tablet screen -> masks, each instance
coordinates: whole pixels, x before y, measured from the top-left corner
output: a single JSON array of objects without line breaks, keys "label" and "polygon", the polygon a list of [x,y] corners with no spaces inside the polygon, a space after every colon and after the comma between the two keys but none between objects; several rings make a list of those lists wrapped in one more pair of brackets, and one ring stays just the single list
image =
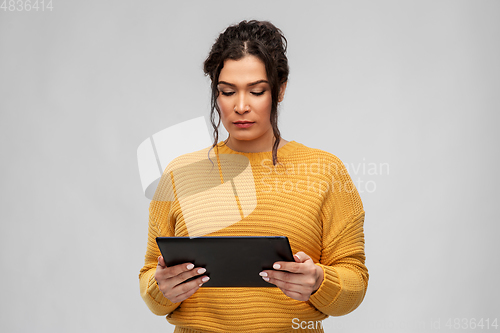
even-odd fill
[{"label": "tablet screen", "polygon": [[258,274],[263,270],[270,270],[276,261],[294,261],[288,238],[283,236],[243,236],[239,237],[198,237],[194,238],[184,237],[157,237],[156,240],[163,257],[167,266],[191,262],[197,267],[204,267],[208,271],[204,274],[209,276],[210,280],[202,285],[205,287],[275,287],[274,285],[266,282]]}]

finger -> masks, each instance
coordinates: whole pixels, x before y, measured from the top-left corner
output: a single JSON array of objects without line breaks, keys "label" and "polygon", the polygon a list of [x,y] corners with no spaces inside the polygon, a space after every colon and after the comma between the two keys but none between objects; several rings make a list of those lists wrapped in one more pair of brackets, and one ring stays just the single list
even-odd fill
[{"label": "finger", "polygon": [[175,296],[184,293],[190,289],[201,285],[209,280],[209,277],[205,275],[201,276],[196,276],[203,272],[205,272],[205,268],[200,268],[198,269],[194,269],[191,271],[185,272],[179,275],[172,278],[161,280],[162,282],[160,289],[164,295]]},{"label": "finger", "polygon": [[294,273],[299,273],[302,263],[296,262],[275,262],[273,265],[273,269],[279,271],[286,271]]},{"label": "finger", "polygon": [[[175,286],[186,283],[186,281],[198,275],[204,274],[206,271],[206,269],[202,267],[198,267],[196,268],[182,273],[170,279],[175,282]],[[188,281],[191,282],[193,281]],[[207,281],[202,281],[205,282]]]},{"label": "finger", "polygon": [[294,255],[295,262],[275,262],[273,266],[274,270],[286,271],[294,273],[310,274],[311,267],[314,263],[312,259],[309,256],[302,252],[300,252]]},{"label": "finger", "polygon": [[[267,282],[274,285],[280,289],[287,296],[300,301],[307,301],[309,298],[311,293],[309,288],[301,285],[283,281],[266,276],[263,276],[263,279]],[[261,272],[261,276],[266,272]]]},{"label": "finger", "polygon": [[[297,262],[301,262],[302,263],[306,261],[311,259],[307,254],[301,251],[298,251],[294,256],[295,261]],[[297,260],[298,258],[298,261]]]},{"label": "finger", "polygon": [[163,267],[167,267],[162,256],[159,256],[158,259],[158,265],[159,265]]},{"label": "finger", "polygon": [[155,278],[157,283],[168,284],[161,289],[170,288],[175,286],[196,275],[202,274],[206,271],[199,272],[200,267],[194,270],[194,264],[188,263],[190,264],[182,264],[174,266],[168,267],[158,266],[155,273]]},{"label": "finger", "polygon": [[283,283],[288,283],[292,285],[299,285],[304,286],[309,288],[315,284],[315,280],[312,276],[287,272],[276,271],[272,271],[267,274],[267,278],[275,284],[279,281]]},{"label": "finger", "polygon": [[209,276],[202,276],[194,280],[180,284],[171,289],[169,297],[165,296],[174,302],[178,302],[186,299],[196,292],[203,284],[209,281]]},{"label": "finger", "polygon": [[300,274],[278,271],[264,271],[259,274],[267,282],[275,285],[281,288],[296,291],[303,293],[311,293],[316,288],[317,279],[314,275],[308,274]]},{"label": "finger", "polygon": [[184,293],[194,288],[197,289],[197,288],[202,286],[204,283],[208,282],[210,278],[208,276],[204,275],[197,278],[191,281],[182,283],[172,288],[174,292],[174,294],[179,295]]},{"label": "finger", "polygon": [[181,264],[173,266],[168,267],[164,267],[165,269],[163,270],[164,278],[171,278],[179,275],[186,272],[192,271],[194,267],[194,264],[190,263],[183,263],[185,264]]},{"label": "finger", "polygon": [[200,287],[201,286],[196,286],[196,287],[186,292],[175,296],[176,297],[169,298],[170,301],[174,303],[182,302],[194,294]]}]

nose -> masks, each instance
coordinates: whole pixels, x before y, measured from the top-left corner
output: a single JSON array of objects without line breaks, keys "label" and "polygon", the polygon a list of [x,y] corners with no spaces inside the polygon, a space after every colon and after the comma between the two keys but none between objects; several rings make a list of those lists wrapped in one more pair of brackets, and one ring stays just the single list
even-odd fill
[{"label": "nose", "polygon": [[250,108],[247,102],[246,98],[245,93],[240,93],[237,98],[234,108],[234,111],[239,114],[243,114],[250,111]]}]

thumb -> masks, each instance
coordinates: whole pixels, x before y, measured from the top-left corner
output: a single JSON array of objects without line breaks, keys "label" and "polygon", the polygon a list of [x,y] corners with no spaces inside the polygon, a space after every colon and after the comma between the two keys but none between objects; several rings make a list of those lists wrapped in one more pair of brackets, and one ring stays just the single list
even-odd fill
[{"label": "thumb", "polygon": [[294,258],[295,262],[302,263],[308,260],[311,260],[311,258],[305,253],[301,251],[298,251],[294,256]]},{"label": "thumb", "polygon": [[166,267],[166,265],[162,256],[159,256],[158,259],[158,265],[163,266],[161,267]]}]

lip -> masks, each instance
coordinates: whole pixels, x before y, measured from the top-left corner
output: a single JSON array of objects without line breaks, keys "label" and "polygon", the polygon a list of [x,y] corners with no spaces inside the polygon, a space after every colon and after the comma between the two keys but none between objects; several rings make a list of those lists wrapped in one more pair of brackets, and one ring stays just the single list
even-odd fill
[{"label": "lip", "polygon": [[254,122],[243,120],[241,121],[237,121],[233,122],[234,125],[240,128],[247,128],[253,125],[254,123]]},{"label": "lip", "polygon": [[245,120],[237,120],[239,121],[234,121],[233,124],[242,123],[254,123],[253,121]]}]

